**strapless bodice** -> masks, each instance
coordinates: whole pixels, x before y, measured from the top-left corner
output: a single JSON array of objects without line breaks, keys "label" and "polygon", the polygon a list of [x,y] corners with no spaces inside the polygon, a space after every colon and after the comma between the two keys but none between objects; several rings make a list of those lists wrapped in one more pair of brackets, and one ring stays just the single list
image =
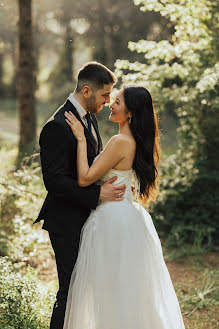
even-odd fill
[{"label": "strapless bodice", "polygon": [[[117,178],[115,182],[113,183],[116,185],[121,185],[125,184],[126,185],[126,189],[124,197],[124,199],[131,201],[133,200],[133,195],[131,187],[132,186],[133,176],[133,169],[125,170],[110,169],[100,180],[102,183],[111,178],[115,176],[117,176]],[[96,161],[100,154],[95,157],[94,162]]]}]

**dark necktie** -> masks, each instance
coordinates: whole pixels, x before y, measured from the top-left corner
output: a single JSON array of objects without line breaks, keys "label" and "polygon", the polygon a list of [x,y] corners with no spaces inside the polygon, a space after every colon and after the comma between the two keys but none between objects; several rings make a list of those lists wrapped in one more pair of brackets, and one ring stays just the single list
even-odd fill
[{"label": "dark necktie", "polygon": [[86,120],[87,120],[88,129],[92,134],[91,127],[91,118],[90,113],[87,113],[85,116]]}]

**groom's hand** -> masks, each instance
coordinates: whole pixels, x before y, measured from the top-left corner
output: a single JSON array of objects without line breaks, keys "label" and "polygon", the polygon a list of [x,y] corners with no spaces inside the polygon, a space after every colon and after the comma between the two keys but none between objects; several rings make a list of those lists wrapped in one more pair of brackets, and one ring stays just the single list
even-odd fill
[{"label": "groom's hand", "polygon": [[125,184],[121,185],[113,185],[117,178],[117,176],[114,176],[114,177],[108,180],[101,186],[100,195],[100,200],[107,201],[121,201],[124,199],[124,195],[126,187],[126,185]]}]

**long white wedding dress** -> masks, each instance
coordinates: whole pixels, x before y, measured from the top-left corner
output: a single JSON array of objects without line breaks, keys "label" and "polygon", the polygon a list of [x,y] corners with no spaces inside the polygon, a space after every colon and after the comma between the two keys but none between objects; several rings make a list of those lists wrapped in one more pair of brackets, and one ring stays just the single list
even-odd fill
[{"label": "long white wedding dress", "polygon": [[163,258],[161,244],[150,215],[139,203],[133,201],[131,185],[132,170],[122,171],[112,169],[101,179],[104,181],[111,177],[117,175],[116,184],[126,184],[126,190],[124,200],[119,202],[103,202],[92,212],[82,228],[78,258],[73,271],[69,288],[65,317],[64,329],[185,329],[179,305],[169,273]]}]

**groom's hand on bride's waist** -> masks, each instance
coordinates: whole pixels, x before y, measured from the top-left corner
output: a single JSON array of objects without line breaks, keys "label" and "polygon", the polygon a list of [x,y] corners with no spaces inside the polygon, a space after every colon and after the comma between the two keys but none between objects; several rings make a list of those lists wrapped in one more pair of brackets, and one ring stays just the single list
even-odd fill
[{"label": "groom's hand on bride's waist", "polygon": [[126,187],[126,185],[125,184],[121,185],[113,185],[117,178],[117,176],[114,176],[114,177],[108,180],[102,185],[101,184],[100,196],[100,200],[107,201],[121,201],[124,199],[124,195]]}]

